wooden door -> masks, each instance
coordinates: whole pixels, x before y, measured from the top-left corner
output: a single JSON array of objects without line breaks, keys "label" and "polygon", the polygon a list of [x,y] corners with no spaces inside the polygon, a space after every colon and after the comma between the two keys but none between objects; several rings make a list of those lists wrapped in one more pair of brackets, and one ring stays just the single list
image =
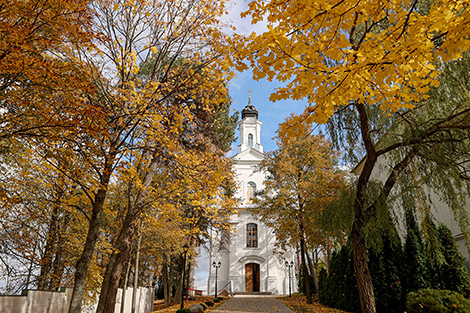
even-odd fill
[{"label": "wooden door", "polygon": [[245,265],[245,291],[248,292],[253,292],[253,263],[249,263]]},{"label": "wooden door", "polygon": [[260,290],[260,268],[259,264],[253,263],[249,263],[245,265],[245,291],[248,292],[259,292]]}]

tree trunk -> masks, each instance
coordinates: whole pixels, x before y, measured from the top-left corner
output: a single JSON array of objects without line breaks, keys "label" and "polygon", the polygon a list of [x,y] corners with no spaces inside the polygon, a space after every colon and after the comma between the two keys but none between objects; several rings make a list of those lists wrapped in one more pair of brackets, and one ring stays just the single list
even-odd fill
[{"label": "tree trunk", "polygon": [[364,104],[356,102],[355,106],[359,114],[361,134],[367,154],[363,168],[357,182],[356,196],[354,204],[354,219],[351,234],[351,239],[353,255],[354,270],[356,277],[362,312],[365,313],[376,313],[375,300],[373,286],[367,261],[367,256],[366,245],[364,235],[365,217],[365,195],[369,181],[377,159],[376,151],[370,133],[367,111]]},{"label": "tree trunk", "polygon": [[195,266],[195,262],[192,262],[190,259],[189,262],[189,271],[187,280],[188,282],[188,294],[186,295],[193,296],[195,295],[194,288],[194,278]]},{"label": "tree trunk", "polygon": [[54,256],[57,244],[58,232],[59,217],[60,203],[61,196],[59,195],[55,201],[53,210],[51,216],[51,220],[49,226],[46,243],[44,250],[43,256],[41,260],[41,268],[40,275],[38,279],[38,290],[49,290],[52,269]]},{"label": "tree trunk", "polygon": [[183,289],[183,277],[182,272],[181,270],[180,275],[178,278],[179,283],[178,284],[175,294],[173,298],[173,302],[177,304],[180,304],[181,302],[181,297]]},{"label": "tree trunk", "polygon": [[315,267],[314,266],[312,260],[308,251],[306,251],[306,254],[308,262],[308,266],[312,277],[313,277],[314,283],[314,293],[317,294],[319,289],[318,282],[316,275]]},{"label": "tree trunk", "polygon": [[100,181],[100,186],[97,192],[93,203],[89,229],[88,232],[84,248],[76,266],[75,279],[72,295],[69,308],[69,313],[81,313],[81,307],[84,294],[87,274],[88,269],[91,262],[100,231],[102,211],[106,196],[113,165],[114,157],[109,157],[106,162]]},{"label": "tree trunk", "polygon": [[129,216],[127,216],[123,224],[123,227],[117,239],[115,250],[111,256],[104,275],[100,296],[96,313],[114,313],[114,305],[116,301],[117,289],[118,289],[124,263],[128,259],[133,237],[136,229],[135,222],[129,221]]},{"label": "tree trunk", "polygon": [[139,259],[141,242],[142,234],[141,236],[141,231],[139,231],[138,242],[138,244],[136,254],[135,268],[134,283],[132,302],[132,304],[131,313],[135,313],[136,307],[137,289],[138,291],[139,286],[138,282],[139,278]]},{"label": "tree trunk", "polygon": [[326,269],[329,274],[330,262],[331,262],[332,246],[331,239],[328,235],[327,239],[326,256]]},{"label": "tree trunk", "polygon": [[70,220],[70,216],[65,216],[62,222],[61,222],[63,226],[60,228],[58,236],[57,249],[55,257],[53,264],[52,273],[49,288],[49,290],[54,291],[59,290],[65,268],[64,260],[67,258],[63,255],[69,256],[64,249],[65,243],[64,233],[67,232]]},{"label": "tree trunk", "polygon": [[358,224],[357,220],[354,220],[351,236],[353,255],[354,267],[361,305],[362,313],[374,313],[376,312],[373,286],[371,277],[367,262],[367,254],[365,240],[363,234],[363,230]]},{"label": "tree trunk", "polygon": [[61,244],[62,243],[59,243],[57,249],[57,250],[53,264],[53,267],[49,287],[48,285],[48,290],[53,291],[58,291],[65,267],[63,255],[63,248]]},{"label": "tree trunk", "polygon": [[[301,263],[303,275],[303,279],[306,292],[307,303],[310,304],[313,302],[311,290],[309,280],[309,273],[307,269],[305,257],[305,241],[302,235],[300,239],[301,257]],[[303,232],[303,224],[301,227],[301,231]]]},{"label": "tree trunk", "polygon": [[164,307],[168,307],[171,303],[171,289],[169,286],[168,267],[168,266],[165,262],[162,267],[162,281],[164,292]]},{"label": "tree trunk", "polygon": [[127,270],[126,271],[125,278],[124,282],[122,295],[121,308],[120,313],[124,313],[126,296],[126,292],[128,284],[129,273],[131,264],[130,260],[128,260]]},{"label": "tree trunk", "polygon": [[102,205],[104,202],[104,193],[102,196],[102,202],[100,206],[97,201],[93,206],[92,216],[91,218],[90,225],[85,244],[84,249],[76,265],[75,280],[71,301],[69,311],[69,313],[80,313],[81,311],[82,300],[84,295],[87,272],[89,266],[91,262],[95,247],[99,234],[99,230],[101,222],[102,209]]}]

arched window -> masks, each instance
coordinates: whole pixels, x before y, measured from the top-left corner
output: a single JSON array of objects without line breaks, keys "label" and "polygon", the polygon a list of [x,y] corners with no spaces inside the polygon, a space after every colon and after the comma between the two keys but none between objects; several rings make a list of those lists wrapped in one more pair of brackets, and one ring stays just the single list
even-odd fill
[{"label": "arched window", "polygon": [[246,230],[246,238],[247,247],[253,248],[257,248],[258,246],[258,238],[257,234],[258,234],[257,228],[257,224],[253,223],[250,223],[246,225],[247,232]]},{"label": "arched window", "polygon": [[257,185],[253,182],[248,182],[247,185],[247,203],[252,203],[254,198],[255,198],[256,186]]},{"label": "arched window", "polygon": [[248,147],[253,147],[253,136],[250,132],[250,134],[248,134]]}]

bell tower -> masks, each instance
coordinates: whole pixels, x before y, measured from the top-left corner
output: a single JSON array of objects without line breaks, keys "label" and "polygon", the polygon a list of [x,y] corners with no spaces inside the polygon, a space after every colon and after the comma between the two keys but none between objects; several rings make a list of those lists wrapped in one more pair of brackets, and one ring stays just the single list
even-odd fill
[{"label": "bell tower", "polygon": [[238,154],[244,151],[247,149],[251,148],[263,153],[263,147],[260,142],[260,136],[261,126],[262,122],[258,120],[258,110],[252,105],[251,100],[251,96],[249,96],[249,101],[247,106],[241,111],[242,119],[239,124],[240,140],[240,144],[238,147]]}]

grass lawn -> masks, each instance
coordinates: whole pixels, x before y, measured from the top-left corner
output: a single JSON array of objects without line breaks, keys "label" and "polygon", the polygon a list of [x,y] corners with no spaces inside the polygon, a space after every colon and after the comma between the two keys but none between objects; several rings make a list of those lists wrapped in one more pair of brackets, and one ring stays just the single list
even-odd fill
[{"label": "grass lawn", "polygon": [[313,304],[307,304],[305,295],[295,294],[290,298],[288,297],[279,297],[278,299],[282,302],[292,310],[297,313],[346,313],[346,311],[342,311],[338,309],[329,308],[321,304],[320,304],[318,300],[314,298]]}]

